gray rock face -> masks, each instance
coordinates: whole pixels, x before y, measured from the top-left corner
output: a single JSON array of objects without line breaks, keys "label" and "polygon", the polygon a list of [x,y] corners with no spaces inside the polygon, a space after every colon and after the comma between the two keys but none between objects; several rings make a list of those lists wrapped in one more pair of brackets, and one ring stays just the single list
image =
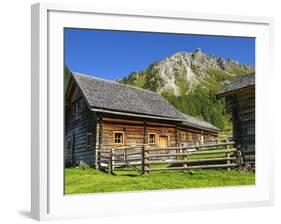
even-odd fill
[{"label": "gray rock face", "polygon": [[227,68],[226,61],[222,58],[218,58],[217,62],[218,62],[219,67],[223,70],[226,70]]}]

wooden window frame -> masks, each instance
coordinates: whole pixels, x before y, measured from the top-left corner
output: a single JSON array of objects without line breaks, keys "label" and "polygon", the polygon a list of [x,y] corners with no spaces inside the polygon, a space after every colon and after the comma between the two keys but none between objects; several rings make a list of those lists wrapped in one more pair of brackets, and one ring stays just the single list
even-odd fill
[{"label": "wooden window frame", "polygon": [[[151,145],[156,145],[157,143],[157,133],[149,132],[148,134],[148,144]],[[155,136],[155,140],[154,143],[150,143],[150,136],[149,138],[150,135],[154,135]]]},{"label": "wooden window frame", "polygon": [[73,140],[72,136],[71,138],[70,136],[67,140],[66,151],[68,153],[70,153],[72,148]]},{"label": "wooden window frame", "polygon": [[200,144],[204,144],[205,140],[206,140],[204,135],[202,134],[201,133],[200,140]]},{"label": "wooden window frame", "polygon": [[192,141],[192,133],[188,133],[188,141]]},{"label": "wooden window frame", "polygon": [[182,132],[181,135],[181,141],[186,141],[186,137],[184,132]]},{"label": "wooden window frame", "polygon": [[[113,145],[124,145],[125,139],[125,135],[124,131],[114,131],[113,134]],[[115,140],[115,134],[116,134],[119,133],[123,135],[122,142],[120,143],[116,143]]]},{"label": "wooden window frame", "polygon": [[76,120],[80,118],[80,113],[82,110],[82,101],[81,99],[77,99],[74,103],[73,101],[73,119]]},{"label": "wooden window frame", "polygon": [[199,133],[200,134],[196,134],[196,143],[199,143],[200,145],[201,139],[201,134]]},{"label": "wooden window frame", "polygon": [[86,136],[86,147],[91,147],[92,145],[92,132],[88,132]]}]

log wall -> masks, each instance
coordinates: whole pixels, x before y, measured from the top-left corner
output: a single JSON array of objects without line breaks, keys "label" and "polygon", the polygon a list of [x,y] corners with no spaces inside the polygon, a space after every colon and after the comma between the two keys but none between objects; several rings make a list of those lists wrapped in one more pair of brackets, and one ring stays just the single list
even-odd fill
[{"label": "log wall", "polygon": [[[189,128],[185,128],[179,127],[174,123],[169,123],[153,121],[130,120],[123,118],[103,117],[101,126],[102,124],[101,140],[100,149],[105,150],[109,150],[113,148],[120,148],[118,147],[137,145],[147,144],[151,147],[160,147],[160,137],[164,136],[168,137],[168,147],[173,147],[178,145],[187,144],[200,144],[214,142],[217,140],[217,133],[205,131]],[[124,132],[124,144],[114,144],[114,132],[118,131]],[[155,144],[149,144],[148,140],[148,134],[151,133],[156,134],[156,140]]]},{"label": "log wall", "polygon": [[[65,160],[65,166],[73,166],[78,164],[82,161],[92,166],[94,165],[95,156],[96,136],[96,118],[94,113],[89,110],[88,106],[83,99],[78,93],[77,96],[72,99],[65,108],[65,148],[64,152]],[[91,133],[90,141],[90,145],[87,145],[87,135]],[[77,113],[74,113],[75,108],[77,104],[79,104]]]},{"label": "log wall", "polygon": [[186,145],[203,144],[212,143],[217,141],[218,134],[213,132],[199,130],[187,128],[180,128],[178,131],[178,141],[179,145],[185,146]]},{"label": "log wall", "polygon": [[233,125],[233,137],[234,141],[236,141],[238,150],[241,150],[243,157],[245,163],[253,165],[255,162],[255,89],[252,89],[252,91],[243,92],[239,92],[239,94],[233,95],[227,97],[228,108],[231,108]]},{"label": "log wall", "polygon": [[[168,146],[176,146],[176,126],[175,124],[151,122],[152,121],[127,120],[129,119],[111,118],[106,117],[102,119],[102,138],[100,146],[100,149],[105,150],[109,150],[113,148],[117,148],[125,146],[139,145],[148,144],[148,133],[156,133],[156,144],[151,144],[159,147],[159,136],[168,136]],[[118,133],[119,131],[124,133],[124,144],[114,144],[114,134],[117,130]]]},{"label": "log wall", "polygon": [[[111,150],[112,148],[117,149],[126,146],[134,146],[147,144],[151,147],[160,147],[160,137],[165,136],[168,138],[168,142],[167,147],[173,147],[181,145],[207,143],[217,138],[216,134],[209,132],[205,132],[194,129],[185,128],[185,129],[177,127],[176,123],[168,122],[166,121],[162,122],[150,120],[129,119],[100,114],[96,115],[95,113],[91,112],[82,98],[80,98],[71,103],[71,107],[67,107],[66,111],[65,142],[65,165],[77,165],[81,161],[89,164],[95,166],[97,165],[95,158],[96,158],[98,150]],[[114,132],[124,132],[124,144],[114,144]],[[80,101],[81,109],[77,118],[73,113],[73,106]],[[156,139],[155,144],[148,144],[148,134],[152,133],[156,134]],[[91,145],[87,147],[87,134],[92,133],[91,141]],[[68,141],[71,140],[72,144],[71,149],[68,149]],[[204,140],[202,143],[202,136],[204,136]]]}]

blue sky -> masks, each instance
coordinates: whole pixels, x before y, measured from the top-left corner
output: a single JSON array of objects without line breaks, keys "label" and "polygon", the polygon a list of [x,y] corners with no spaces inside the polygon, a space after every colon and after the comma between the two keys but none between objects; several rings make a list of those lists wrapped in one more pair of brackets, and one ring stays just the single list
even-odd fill
[{"label": "blue sky", "polygon": [[194,35],[182,34],[170,34],[138,32],[115,31],[76,29],[71,29],[67,28],[64,32],[65,56],[65,63],[70,70],[103,78],[112,80],[117,78],[126,76],[133,71],[143,70],[156,61],[160,60],[179,51],[193,52],[196,48],[200,48],[202,52],[225,58],[231,58],[241,63],[249,64],[255,67],[255,38],[250,38],[215,36]]}]

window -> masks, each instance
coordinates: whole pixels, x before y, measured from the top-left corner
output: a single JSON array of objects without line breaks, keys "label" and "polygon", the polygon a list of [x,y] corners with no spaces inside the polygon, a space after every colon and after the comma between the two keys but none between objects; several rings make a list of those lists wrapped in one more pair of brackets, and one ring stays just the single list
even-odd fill
[{"label": "window", "polygon": [[67,140],[66,147],[66,152],[70,152],[72,148],[72,139],[71,138]]},{"label": "window", "polygon": [[185,133],[182,133],[182,138],[181,136],[182,141],[186,141],[186,137]]},{"label": "window", "polygon": [[92,133],[88,133],[86,139],[86,146],[89,147],[91,146],[92,138]]},{"label": "window", "polygon": [[190,132],[188,135],[188,141],[192,141],[192,134]]},{"label": "window", "polygon": [[196,134],[196,143],[200,143],[201,137],[201,135],[200,134]]},{"label": "window", "polygon": [[77,112],[77,103],[74,103],[72,108],[74,116]]},{"label": "window", "polygon": [[204,135],[201,135],[200,139],[200,143],[203,144],[204,144]]},{"label": "window", "polygon": [[154,133],[149,133],[148,136],[148,144],[156,144],[156,134]]},{"label": "window", "polygon": [[124,144],[124,132],[114,132],[114,144]]},{"label": "window", "polygon": [[73,116],[75,120],[79,118],[79,114],[81,110],[82,106],[82,102],[83,101],[79,100],[78,101],[74,103],[73,108]]}]

